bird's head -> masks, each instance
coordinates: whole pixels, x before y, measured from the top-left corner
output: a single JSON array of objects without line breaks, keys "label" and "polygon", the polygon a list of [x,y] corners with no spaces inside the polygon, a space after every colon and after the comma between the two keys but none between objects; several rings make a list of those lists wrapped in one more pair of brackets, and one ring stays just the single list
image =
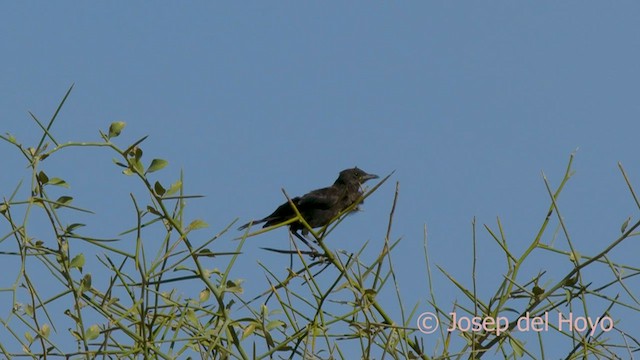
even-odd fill
[{"label": "bird's head", "polygon": [[338,179],[337,178],[336,183],[343,183],[352,184],[356,183],[358,184],[362,184],[369,180],[378,178],[378,176],[374,174],[369,174],[362,170],[356,167],[348,169],[346,169],[340,172]]}]

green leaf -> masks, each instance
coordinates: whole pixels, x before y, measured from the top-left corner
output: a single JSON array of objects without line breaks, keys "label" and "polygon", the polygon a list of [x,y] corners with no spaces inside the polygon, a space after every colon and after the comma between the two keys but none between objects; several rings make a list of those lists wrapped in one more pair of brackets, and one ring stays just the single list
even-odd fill
[{"label": "green leaf", "polygon": [[179,180],[172,184],[168,190],[167,189],[166,195],[171,195],[179,191],[182,187],[182,182]]},{"label": "green leaf", "polygon": [[69,186],[65,181],[61,179],[56,177],[52,178],[50,178],[42,171],[40,171],[37,176],[37,178],[40,184],[45,185],[51,185],[67,187],[68,188]]},{"label": "green leaf", "polygon": [[187,319],[191,322],[192,325],[198,324],[199,323],[197,317],[195,313],[192,309],[188,309],[186,312]]},{"label": "green leaf", "polygon": [[81,281],[81,285],[80,292],[83,292],[87,291],[91,289],[92,279],[90,274],[86,274]]},{"label": "green leaf", "polygon": [[366,289],[364,293],[365,296],[371,299],[375,298],[377,294],[377,291],[373,289]]},{"label": "green leaf", "polygon": [[156,181],[154,185],[154,190],[158,196],[162,197],[166,192],[166,189],[159,183],[161,182]]},{"label": "green leaf", "polygon": [[43,338],[47,339],[50,333],[50,329],[51,330],[49,325],[48,324],[44,324],[40,329],[40,334]]},{"label": "green leaf", "polygon": [[580,253],[574,250],[570,255],[570,257],[569,257],[572,262],[578,262],[581,258],[581,257]]},{"label": "green leaf", "polygon": [[628,217],[624,222],[621,227],[621,233],[624,233],[631,219],[631,217]]},{"label": "green leaf", "polygon": [[86,331],[85,334],[85,338],[88,340],[92,340],[96,339],[99,335],[100,333],[100,329],[98,325],[94,324],[95,325],[91,325]]},{"label": "green leaf", "polygon": [[210,297],[211,292],[209,288],[202,290],[199,295],[199,302],[202,303],[207,301]]},{"label": "green leaf", "polygon": [[37,174],[37,178],[40,184],[46,184],[49,180],[48,176],[42,171],[41,171]]},{"label": "green leaf", "polygon": [[217,255],[210,250],[211,249],[205,248],[201,250],[197,253],[197,256],[208,257],[214,257]]},{"label": "green leaf", "polygon": [[69,188],[69,185],[63,180],[59,178],[55,178],[55,177],[48,180],[47,184],[51,185],[60,186],[67,188]]},{"label": "green leaf", "polygon": [[68,196],[61,196],[56,200],[56,204],[55,204],[52,206],[56,209],[62,206],[70,204],[72,202],[73,198]]},{"label": "green leaf", "polygon": [[544,294],[544,289],[543,289],[537,285],[533,287],[533,293],[535,296],[539,296],[543,294]]},{"label": "green leaf", "polygon": [[150,213],[158,216],[162,216],[162,214],[157,210],[151,206],[147,206],[147,211]]},{"label": "green leaf", "polygon": [[82,227],[86,226],[85,224],[79,223],[74,223],[67,226],[66,231],[67,233],[71,233],[75,230]]},{"label": "green leaf", "polygon": [[144,173],[144,166],[142,162],[139,158],[130,158],[129,161],[129,165],[130,163],[128,170],[132,171],[133,174],[135,169],[140,174]]},{"label": "green leaf", "polygon": [[168,163],[166,160],[160,159],[153,159],[148,169],[147,170],[148,173],[151,173],[160,170],[168,165]]},{"label": "green leaf", "polygon": [[314,326],[311,331],[314,336],[317,337],[323,336],[325,334],[325,330],[323,327],[318,325],[319,326]]},{"label": "green leaf", "polygon": [[566,279],[563,285],[565,286],[569,286],[570,287],[576,284],[578,280],[578,275],[575,276],[571,278]]},{"label": "green leaf", "polygon": [[196,219],[190,223],[187,229],[190,230],[188,231],[195,230],[205,228],[209,226],[206,222],[200,219]]},{"label": "green leaf", "polygon": [[269,331],[270,331],[275,328],[280,327],[286,327],[286,325],[283,321],[279,320],[271,320],[266,326],[266,330]]},{"label": "green leaf", "polygon": [[108,137],[110,138],[114,138],[120,135],[121,131],[123,130],[126,125],[126,123],[122,121],[112,122],[109,128],[109,133]]},{"label": "green leaf", "polygon": [[9,133],[5,133],[7,136],[7,140],[11,143],[15,145],[17,145],[18,144],[16,139],[13,135]]},{"label": "green leaf", "polygon": [[78,268],[82,269],[85,263],[85,258],[83,254],[81,253],[77,255],[71,260],[69,267],[72,268]]},{"label": "green leaf", "polygon": [[133,163],[135,164],[133,164],[138,173],[142,174],[144,171],[144,166],[142,162],[143,161],[138,160]]},{"label": "green leaf", "polygon": [[245,327],[245,328],[243,331],[242,339],[244,340],[245,339],[249,336],[254,333],[257,324],[256,323],[252,323]]},{"label": "green leaf", "polygon": [[267,344],[269,348],[270,348],[274,347],[275,343],[270,333],[268,332],[264,332],[264,337]]},{"label": "green leaf", "polygon": [[521,358],[524,354],[524,345],[518,340],[513,337],[509,337],[510,344],[514,352],[515,359],[516,358]]},{"label": "green leaf", "polygon": [[78,332],[74,330],[69,329],[71,334],[79,341],[83,339],[82,338],[79,333],[80,332]]},{"label": "green leaf", "polygon": [[243,282],[240,280],[239,280],[235,282],[229,280],[229,281],[226,282],[226,287],[225,291],[234,293],[238,294],[242,294],[243,292],[243,288],[239,285]]},{"label": "green leaf", "polygon": [[141,159],[143,155],[143,150],[139,147],[135,146],[129,154],[137,160]]}]

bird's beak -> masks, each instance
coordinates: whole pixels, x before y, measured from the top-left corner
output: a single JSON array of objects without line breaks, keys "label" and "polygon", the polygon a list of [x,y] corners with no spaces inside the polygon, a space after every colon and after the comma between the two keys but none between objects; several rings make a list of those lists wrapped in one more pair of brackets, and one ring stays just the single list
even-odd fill
[{"label": "bird's beak", "polygon": [[361,177],[362,184],[363,183],[367,181],[372,179],[376,179],[380,177],[379,176],[374,174],[366,174]]}]

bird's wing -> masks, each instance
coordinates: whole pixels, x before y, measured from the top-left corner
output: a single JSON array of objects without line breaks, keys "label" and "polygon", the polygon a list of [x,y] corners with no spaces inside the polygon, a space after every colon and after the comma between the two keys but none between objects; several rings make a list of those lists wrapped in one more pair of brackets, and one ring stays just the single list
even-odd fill
[{"label": "bird's wing", "polygon": [[304,208],[311,207],[319,209],[328,209],[334,207],[339,201],[342,196],[342,190],[332,187],[328,187],[312,191],[306,195],[302,196],[296,204],[300,208]]}]

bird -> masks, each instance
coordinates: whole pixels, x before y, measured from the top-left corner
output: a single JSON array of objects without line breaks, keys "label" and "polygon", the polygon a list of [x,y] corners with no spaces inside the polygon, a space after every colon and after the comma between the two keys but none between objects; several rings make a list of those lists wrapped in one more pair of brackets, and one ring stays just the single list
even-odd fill
[{"label": "bird", "polygon": [[[292,198],[291,201],[295,206],[300,214],[312,229],[325,226],[340,213],[356,202],[363,194],[361,187],[366,181],[379,178],[374,174],[369,174],[357,167],[340,171],[338,178],[331,186],[314,190],[302,196]],[[237,229],[242,231],[252,225],[264,223],[263,228],[279,224],[296,217],[296,213],[288,201],[281,205],[269,215],[259,220],[250,221]],[[298,231],[302,229],[302,235],[306,236],[309,232],[299,220],[289,224],[289,230],[299,238]],[[355,207],[354,211],[359,209]]]}]

